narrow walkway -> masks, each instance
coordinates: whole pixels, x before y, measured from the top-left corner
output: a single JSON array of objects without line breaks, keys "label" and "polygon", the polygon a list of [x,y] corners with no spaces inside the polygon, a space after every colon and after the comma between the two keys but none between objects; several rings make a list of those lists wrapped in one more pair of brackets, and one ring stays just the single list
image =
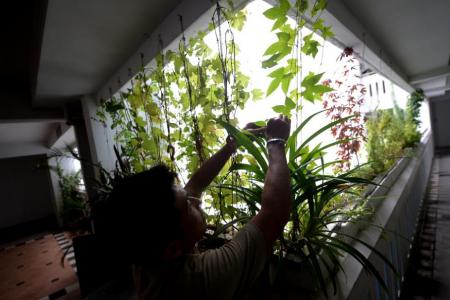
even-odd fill
[{"label": "narrow walkway", "polygon": [[409,268],[407,272],[401,298],[402,300],[417,299],[435,300],[450,299],[450,155],[441,155],[435,157],[431,174],[428,186],[428,192],[423,204],[414,246],[411,252],[411,256]]},{"label": "narrow walkway", "polygon": [[436,283],[436,289],[434,294],[430,299],[450,299],[450,155],[444,155],[446,156],[441,156],[436,159],[439,163],[439,189],[437,203],[437,216],[435,245],[434,268],[434,274],[433,278]]}]

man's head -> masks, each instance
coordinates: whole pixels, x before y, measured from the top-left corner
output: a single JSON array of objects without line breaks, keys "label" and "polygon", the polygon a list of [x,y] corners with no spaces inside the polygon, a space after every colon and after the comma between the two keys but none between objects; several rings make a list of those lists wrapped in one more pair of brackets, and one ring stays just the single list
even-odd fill
[{"label": "man's head", "polygon": [[115,252],[128,262],[145,265],[155,264],[163,260],[171,260],[191,251],[195,244],[203,235],[205,228],[199,201],[193,198],[182,188],[175,184],[176,173],[171,172],[166,166],[156,166],[149,170],[126,178],[117,184],[106,201],[98,206],[94,213],[95,229],[97,236],[101,239]]}]

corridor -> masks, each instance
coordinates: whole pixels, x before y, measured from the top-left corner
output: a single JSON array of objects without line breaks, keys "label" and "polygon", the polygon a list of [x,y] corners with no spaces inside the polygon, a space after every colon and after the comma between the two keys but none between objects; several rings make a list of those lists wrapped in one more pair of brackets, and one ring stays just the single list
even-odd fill
[{"label": "corridor", "polygon": [[450,299],[450,215],[450,154],[436,154],[429,182],[427,197],[424,199],[423,208],[419,220],[416,238],[411,254],[410,266],[406,277],[401,299],[424,299],[437,300]]}]

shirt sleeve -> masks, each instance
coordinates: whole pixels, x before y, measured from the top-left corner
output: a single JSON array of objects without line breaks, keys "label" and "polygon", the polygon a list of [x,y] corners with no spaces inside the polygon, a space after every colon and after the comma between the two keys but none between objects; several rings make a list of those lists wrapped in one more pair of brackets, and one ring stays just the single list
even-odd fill
[{"label": "shirt sleeve", "polygon": [[266,244],[263,236],[259,228],[252,223],[248,223],[234,238],[232,241],[217,249],[204,253],[202,261],[204,273],[205,290],[208,299],[229,299],[238,298],[246,292],[251,287],[263,270],[267,259]]}]

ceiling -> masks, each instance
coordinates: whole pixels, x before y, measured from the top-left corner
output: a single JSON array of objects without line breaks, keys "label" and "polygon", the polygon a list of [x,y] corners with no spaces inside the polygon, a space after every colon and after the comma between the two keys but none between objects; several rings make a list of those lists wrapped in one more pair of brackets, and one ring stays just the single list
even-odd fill
[{"label": "ceiling", "polygon": [[36,105],[47,105],[56,103],[65,98],[95,93],[99,88],[109,77],[139,46],[167,15],[178,5],[181,0],[133,0],[129,1],[115,0],[75,1],[69,0],[49,0],[45,25],[37,84]]},{"label": "ceiling", "polygon": [[406,76],[409,83],[416,87],[423,88],[429,96],[443,94],[445,90],[450,89],[448,85],[450,73],[449,63],[450,55],[450,1],[444,0],[425,1],[421,0],[342,0],[348,10],[355,16],[368,32],[379,44],[383,52],[387,53]]},{"label": "ceiling", "polygon": [[[47,106],[58,105],[63,101],[84,95],[96,93],[105,83],[125,62],[176,7],[182,0],[134,0],[128,1],[112,0],[79,1],[63,0],[48,0],[42,38],[34,106]],[[336,0],[348,9],[353,16],[358,19],[362,26],[399,68],[398,71],[406,75],[406,81],[416,87],[422,87],[433,95],[443,93],[447,87],[450,70],[449,66],[450,46],[450,1],[444,0],[425,1],[421,0]]]}]

